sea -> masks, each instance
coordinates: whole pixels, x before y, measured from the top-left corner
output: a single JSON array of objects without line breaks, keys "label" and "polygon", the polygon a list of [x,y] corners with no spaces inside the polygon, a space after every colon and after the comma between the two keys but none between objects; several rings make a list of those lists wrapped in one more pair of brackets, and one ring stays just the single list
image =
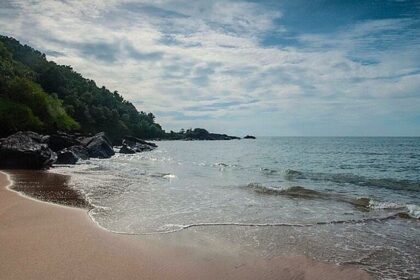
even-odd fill
[{"label": "sea", "polygon": [[89,215],[100,227],[119,234],[171,237],[187,232],[209,236],[268,258],[283,255],[305,255],[321,261],[355,265],[369,272],[377,279],[420,279],[420,138],[388,137],[261,137],[255,140],[207,141],[157,141],[158,148],[152,151],[130,155],[117,153],[110,159],[92,159],[81,162],[74,166],[61,166],[54,168],[52,172],[71,175],[69,185],[82,195],[92,206]]}]

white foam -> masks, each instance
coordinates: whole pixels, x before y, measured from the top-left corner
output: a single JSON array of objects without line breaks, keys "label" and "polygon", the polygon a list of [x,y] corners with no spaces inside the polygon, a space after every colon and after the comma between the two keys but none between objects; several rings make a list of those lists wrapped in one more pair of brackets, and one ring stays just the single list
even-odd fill
[{"label": "white foam", "polygon": [[405,208],[405,205],[400,204],[392,202],[382,202],[376,201],[371,199],[369,203],[369,207],[373,209],[401,209]]},{"label": "white foam", "polygon": [[418,219],[420,218],[420,207],[418,205],[410,204],[406,206],[408,211],[408,213],[410,216],[415,218]]},{"label": "white foam", "polygon": [[173,174],[167,174],[163,176],[163,178],[172,179],[178,178],[177,177],[177,176]]}]

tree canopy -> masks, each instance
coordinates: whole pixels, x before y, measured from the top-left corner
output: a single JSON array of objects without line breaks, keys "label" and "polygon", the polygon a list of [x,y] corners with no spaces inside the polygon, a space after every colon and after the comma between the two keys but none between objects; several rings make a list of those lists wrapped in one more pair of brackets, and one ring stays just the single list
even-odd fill
[{"label": "tree canopy", "polygon": [[59,65],[54,62],[47,60],[44,54],[26,45],[22,45],[15,38],[0,36],[0,120],[2,124],[0,131],[1,137],[19,130],[31,130],[41,132],[48,132],[57,130],[78,131],[85,133],[96,133],[103,130],[114,141],[126,135],[130,135],[140,138],[159,138],[165,135],[160,125],[155,122],[155,116],[151,113],[139,112],[134,105],[126,100],[116,91],[112,92],[104,87],[98,87],[94,81],[83,77],[69,66]]}]

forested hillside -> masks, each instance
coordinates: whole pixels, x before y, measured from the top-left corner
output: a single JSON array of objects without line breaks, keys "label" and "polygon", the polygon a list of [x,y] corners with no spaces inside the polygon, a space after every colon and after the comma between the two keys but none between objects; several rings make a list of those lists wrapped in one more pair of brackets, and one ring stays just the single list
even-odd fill
[{"label": "forested hillside", "polygon": [[103,130],[114,141],[126,135],[130,135],[142,138],[158,138],[164,136],[164,132],[159,124],[155,123],[153,113],[138,112],[132,103],[128,102],[116,91],[112,92],[104,87],[98,87],[93,80],[86,79],[76,72],[69,66],[59,65],[51,61],[47,61],[45,55],[29,46],[20,44],[17,40],[0,35],[0,135],[5,136],[20,130],[30,130],[47,133],[58,130],[71,131],[78,131],[84,133],[95,133]]}]

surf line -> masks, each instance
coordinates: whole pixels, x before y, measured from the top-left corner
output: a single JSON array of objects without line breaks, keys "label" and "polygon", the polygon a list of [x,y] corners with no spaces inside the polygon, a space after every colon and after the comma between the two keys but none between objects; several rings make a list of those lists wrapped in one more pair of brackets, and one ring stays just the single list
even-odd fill
[{"label": "surf line", "polygon": [[399,218],[400,213],[396,213],[388,216],[382,217],[361,219],[343,220],[337,220],[321,222],[302,224],[280,223],[222,223],[224,222],[218,223],[200,223],[184,225],[175,225],[179,228],[163,231],[147,232],[141,233],[137,233],[118,231],[111,230],[106,228],[102,226],[90,215],[90,211],[95,210],[93,209],[88,211],[89,216],[92,220],[96,224],[101,228],[105,230],[116,234],[127,235],[146,235],[169,234],[179,232],[188,229],[198,227],[230,226],[247,227],[295,227],[302,228],[309,227],[326,225],[343,224],[356,224],[370,222],[379,222]]}]

